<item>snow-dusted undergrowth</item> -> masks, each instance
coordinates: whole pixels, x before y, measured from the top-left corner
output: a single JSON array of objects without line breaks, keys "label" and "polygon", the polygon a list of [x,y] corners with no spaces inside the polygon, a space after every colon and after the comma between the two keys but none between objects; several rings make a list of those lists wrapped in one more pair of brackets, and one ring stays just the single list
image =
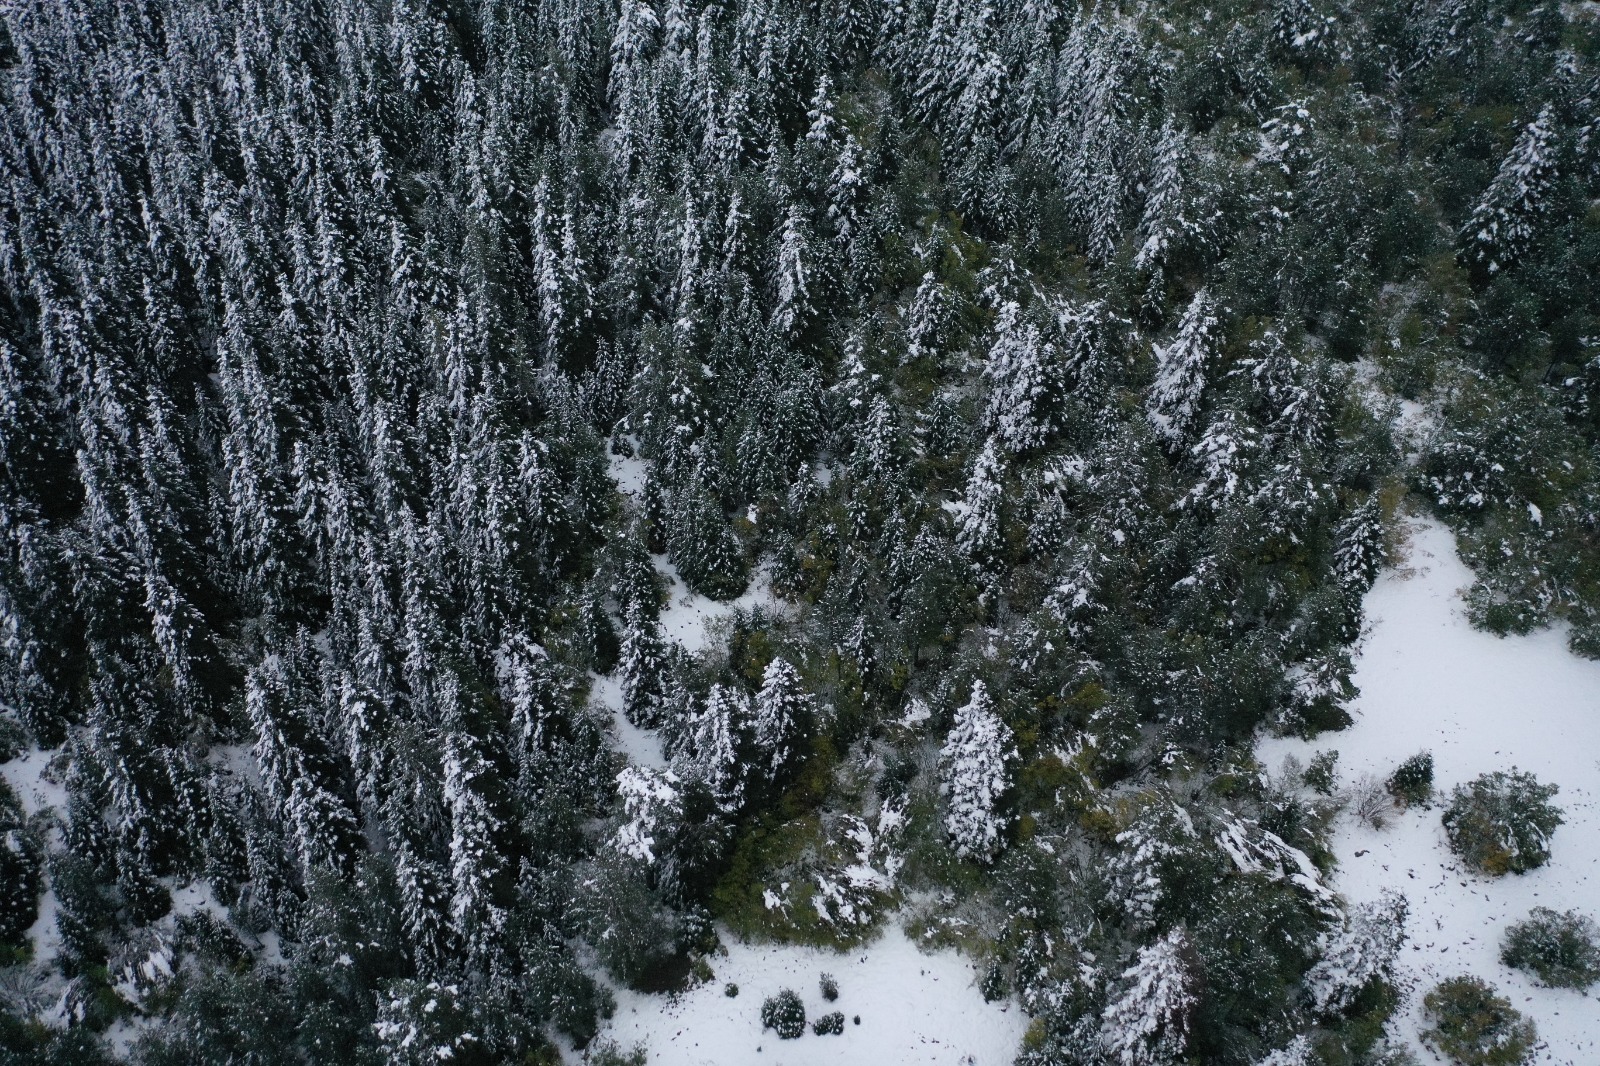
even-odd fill
[{"label": "snow-dusted undergrowth", "polygon": [[[693,656],[708,646],[715,625],[732,617],[736,611],[763,607],[771,612],[780,609],[765,570],[756,569],[745,592],[731,601],[719,601],[691,592],[680,574],[665,555],[651,555],[652,565],[667,585],[668,601],[658,618],[661,638],[676,643]],[[622,713],[621,680],[616,673],[594,679],[590,700],[611,713],[613,734],[619,748],[634,764],[654,768],[665,768],[667,761],[656,733],[631,724]],[[642,495],[646,478],[646,462],[635,456],[622,456],[608,450],[609,472],[619,491],[638,500]]]},{"label": "snow-dusted undergrowth", "polygon": [[[953,950],[925,955],[894,925],[883,938],[846,955],[805,947],[740,944],[729,939],[727,957],[713,957],[714,979],[674,998],[619,990],[617,1014],[603,1035],[626,1047],[642,1042],[648,1048],[650,1066],[960,1066],[1009,1066],[1029,1020],[1013,1003],[983,1001],[971,963]],[[759,1014],[762,1000],[784,988],[791,988],[803,998],[809,1021],[837,1009],[847,1019],[842,1035],[815,1035],[809,1027],[798,1040],[779,1040],[773,1031],[762,1031]],[[823,999],[817,982],[824,971],[837,977],[840,998],[831,1004]],[[739,986],[738,996],[729,999],[723,990],[729,981]]]},{"label": "snow-dusted undergrowth", "polygon": [[[618,1011],[602,1036],[626,1047],[644,1044],[652,1066],[743,1066],[753,1062],[779,1066],[874,1066],[930,1064],[1004,1066],[1013,1060],[1029,1019],[1010,1002],[986,1003],[978,990],[971,962],[954,951],[922,954],[892,922],[885,936],[845,956],[810,947],[742,944],[726,934],[727,954],[713,959],[714,979],[670,998],[618,989]],[[651,560],[668,585],[670,600],[660,616],[661,635],[694,654],[708,646],[714,626],[744,608],[780,609],[763,572],[757,570],[746,593],[727,603],[691,593],[665,555]],[[809,1020],[837,1010],[847,1017],[842,1035],[816,1035],[808,1027],[801,1039],[785,1041],[760,1026],[761,1000],[789,987],[804,999]],[[621,713],[621,683],[615,675],[595,679],[591,700],[611,710],[618,745],[633,764],[662,769],[667,763],[655,732],[632,725]],[[621,492],[636,496],[643,490],[643,462],[612,454],[610,471]],[[817,981],[824,971],[837,976],[841,997],[832,1004],[822,998]],[[724,994],[729,982],[740,988],[736,998]]]},{"label": "snow-dusted undergrowth", "polygon": [[1310,743],[1291,739],[1264,739],[1257,752],[1264,766],[1275,771],[1291,753],[1304,763],[1315,750],[1337,748],[1342,781],[1347,785],[1369,774],[1384,780],[1401,760],[1425,748],[1435,755],[1435,791],[1442,794],[1484,772],[1517,767],[1561,788],[1555,800],[1567,820],[1553,835],[1551,863],[1528,874],[1490,878],[1468,872],[1447,849],[1439,804],[1398,814],[1386,830],[1375,830],[1345,814],[1332,837],[1339,864],[1333,883],[1353,904],[1374,900],[1388,887],[1405,893],[1410,903],[1409,941],[1401,953],[1401,973],[1414,983],[1413,994],[1391,1025],[1425,1062],[1437,1061],[1418,1041],[1422,993],[1442,979],[1469,972],[1492,982],[1537,1024],[1544,1043],[1536,1061],[1581,1066],[1600,1062],[1600,997],[1543,988],[1501,964],[1497,955],[1505,929],[1537,905],[1600,914],[1600,665],[1571,655],[1560,630],[1502,639],[1469,627],[1459,593],[1473,581],[1448,531],[1432,520],[1412,524],[1406,565],[1383,574],[1365,600],[1370,628],[1357,661],[1353,727]]}]

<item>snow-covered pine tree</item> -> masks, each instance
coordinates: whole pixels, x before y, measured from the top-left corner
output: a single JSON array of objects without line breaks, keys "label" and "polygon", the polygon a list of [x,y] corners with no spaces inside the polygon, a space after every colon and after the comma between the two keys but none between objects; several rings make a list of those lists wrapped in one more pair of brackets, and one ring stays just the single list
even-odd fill
[{"label": "snow-covered pine tree", "polygon": [[417,855],[405,841],[401,840],[396,847],[394,859],[396,880],[400,898],[401,925],[405,934],[406,944],[418,973],[428,979],[450,971],[451,929],[449,922],[449,896],[444,872],[435,864]]},{"label": "snow-covered pine tree", "polygon": [[1008,764],[1017,757],[1011,730],[996,713],[984,682],[975,680],[969,700],[958,710],[941,752],[942,786],[946,804],[945,827],[958,857],[985,863],[993,860],[1004,845],[1003,833],[1010,820],[1002,809],[1003,798],[1010,786]]},{"label": "snow-covered pine tree", "polygon": [[283,814],[304,869],[348,870],[358,854],[358,824],[336,780],[332,755],[315,722],[315,707],[307,705],[318,696],[303,673],[309,668],[307,649],[304,644],[283,656],[271,656],[247,676],[244,705],[256,737],[255,754],[261,769],[262,783]]},{"label": "snow-covered pine tree", "polygon": [[993,565],[1000,555],[1003,547],[1002,513],[1004,465],[996,440],[992,436],[987,439],[974,461],[962,499],[957,505],[956,529],[956,545],[961,554],[976,568],[983,570]]},{"label": "snow-covered pine tree", "polygon": [[1149,188],[1137,232],[1140,243],[1133,260],[1134,269],[1148,275],[1147,301],[1159,309],[1165,297],[1165,271],[1171,255],[1186,244],[1196,240],[1200,234],[1186,182],[1190,148],[1187,134],[1169,121],[1162,129],[1153,152]]},{"label": "snow-covered pine tree", "polygon": [[1146,404],[1148,419],[1158,438],[1172,448],[1180,446],[1189,435],[1199,415],[1209,369],[1216,356],[1219,323],[1214,301],[1205,288],[1195,293],[1182,317],[1175,337],[1167,344],[1154,346],[1156,371]]},{"label": "snow-covered pine tree", "polygon": [[1250,492],[1246,479],[1259,447],[1259,434],[1248,418],[1231,405],[1219,411],[1190,451],[1191,460],[1198,469],[1199,479],[1183,499],[1185,506],[1219,510],[1235,497]]},{"label": "snow-covered pine tree", "polygon": [[716,683],[708,694],[705,705],[694,724],[692,767],[694,774],[710,788],[720,807],[727,814],[735,814],[745,802],[748,768],[745,757],[752,714],[748,698],[743,691]]},{"label": "snow-covered pine tree", "polygon": [[932,270],[924,273],[905,315],[905,328],[908,342],[906,359],[915,360],[939,354],[955,318],[955,302],[953,296]]},{"label": "snow-covered pine tree", "polygon": [[1476,268],[1492,275],[1518,261],[1532,244],[1540,218],[1549,210],[1550,198],[1558,176],[1558,149],[1556,115],[1548,103],[1523,129],[1461,231],[1464,257]]},{"label": "snow-covered pine tree", "polygon": [[1061,360],[1055,346],[1016,302],[1006,301],[1000,308],[984,374],[990,393],[984,421],[991,435],[1008,453],[1016,454],[1043,446],[1050,437],[1060,412],[1063,388]]},{"label": "snow-covered pine tree", "polygon": [[479,749],[481,743],[458,722],[446,727],[444,735],[443,790],[450,817],[449,859],[450,913],[452,928],[474,963],[483,966],[497,949],[507,916],[501,896],[506,865],[500,839],[507,830],[496,808],[493,793],[498,791],[492,770]]},{"label": "snow-covered pine tree", "polygon": [[1271,28],[1273,43],[1281,53],[1296,58],[1310,59],[1332,54],[1337,23],[1332,17],[1324,14],[1309,0],[1277,0]]},{"label": "snow-covered pine tree", "polygon": [[1343,927],[1326,938],[1321,957],[1305,975],[1304,984],[1316,1012],[1328,1016],[1336,1015],[1347,1007],[1374,978],[1390,978],[1399,951],[1404,942],[1408,903],[1403,895],[1387,889],[1378,899],[1350,910]]},{"label": "snow-covered pine tree", "polygon": [[1141,948],[1133,964],[1122,974],[1123,989],[1107,1007],[1102,1018],[1101,1036],[1103,1049],[1115,1066],[1172,1066],[1181,1061],[1186,1053],[1193,1013],[1199,1003],[1189,941],[1182,928],[1174,928],[1154,943]]},{"label": "snow-covered pine tree", "polygon": [[1334,567],[1339,586],[1349,595],[1360,597],[1370,588],[1385,558],[1382,516],[1376,496],[1371,496],[1354,509],[1339,526],[1335,534]]},{"label": "snow-covered pine tree", "polygon": [[772,783],[779,785],[796,769],[802,756],[801,745],[812,716],[811,698],[804,688],[798,670],[780,655],[774,658],[764,670],[762,684],[755,698],[754,719],[754,739],[764,773]]},{"label": "snow-covered pine tree", "polygon": [[636,610],[628,612],[619,659],[623,712],[629,722],[641,727],[653,727],[659,725],[666,667],[665,651],[656,630],[656,623]]},{"label": "snow-covered pine tree", "polygon": [[776,301],[772,319],[774,327],[782,333],[789,333],[802,329],[812,312],[813,258],[810,243],[809,228],[800,204],[791,202],[785,209],[783,221],[778,234],[776,260]]},{"label": "snow-covered pine tree", "polygon": [[682,816],[682,801],[679,777],[672,771],[628,766],[617,775],[617,792],[622,805],[622,821],[612,838],[612,846],[623,855],[648,867],[663,859],[662,852],[668,837]]},{"label": "snow-covered pine tree", "polygon": [[1047,136],[1046,154],[1056,168],[1066,207],[1083,236],[1083,249],[1092,261],[1103,264],[1111,259],[1121,232],[1123,206],[1131,184],[1123,170],[1136,153],[1141,137],[1135,126],[1127,67],[1139,57],[1139,45],[1123,28],[1098,13],[1074,20],[1057,65],[1057,104],[1054,123]]},{"label": "snow-covered pine tree", "polygon": [[674,496],[674,505],[669,516],[667,536],[668,553],[689,588],[696,593],[724,600],[735,598],[744,591],[748,583],[748,572],[742,547],[730,526],[720,501],[707,484],[702,463],[689,480]]}]

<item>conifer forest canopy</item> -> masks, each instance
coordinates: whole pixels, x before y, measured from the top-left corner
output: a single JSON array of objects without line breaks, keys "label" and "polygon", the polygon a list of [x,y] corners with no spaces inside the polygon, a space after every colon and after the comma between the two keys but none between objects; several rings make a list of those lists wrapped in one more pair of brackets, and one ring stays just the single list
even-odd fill
[{"label": "conifer forest canopy", "polygon": [[[1427,511],[1449,524],[1477,578],[1466,603],[1474,624],[1507,634],[1565,622],[1574,652],[1600,656],[1600,8],[1523,0],[709,0],[0,0],[0,757],[0,1064],[491,1064],[631,1061],[602,1036],[620,987],[664,992],[705,978],[728,937],[856,947],[894,922],[970,956],[985,993],[1027,1013],[1019,1066],[1350,1065],[1404,1062],[1385,1039],[1404,902],[1351,907],[1329,889],[1328,805],[1255,765],[1254,737],[1343,727],[1363,596],[1392,552],[1397,513]],[[703,641],[680,641],[666,623],[685,603],[738,600]],[[1414,449],[1397,434],[1397,414],[1424,401],[1439,413]]]}]

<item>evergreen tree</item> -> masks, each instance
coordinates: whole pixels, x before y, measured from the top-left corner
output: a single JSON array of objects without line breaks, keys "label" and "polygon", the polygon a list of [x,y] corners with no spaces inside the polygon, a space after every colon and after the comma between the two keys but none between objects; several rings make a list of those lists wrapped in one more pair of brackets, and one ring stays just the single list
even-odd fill
[{"label": "evergreen tree", "polygon": [[1106,1053],[1119,1066],[1164,1066],[1180,1062],[1185,1055],[1198,999],[1187,938],[1181,929],[1174,929],[1154,943],[1141,948],[1133,964],[1122,975],[1123,990],[1108,1006],[1101,1022],[1102,1043]]},{"label": "evergreen tree", "polygon": [[733,599],[745,590],[748,578],[743,549],[730,527],[721,505],[706,483],[701,468],[676,496],[668,530],[669,555],[691,591],[717,599]]},{"label": "evergreen tree", "polygon": [[957,514],[957,547],[965,557],[981,570],[991,565],[998,559],[1003,547],[1002,513],[1004,465],[994,438],[990,437],[976,457]]},{"label": "evergreen tree", "polygon": [[723,811],[730,814],[737,812],[744,802],[747,783],[748,764],[745,755],[752,714],[747,697],[739,690],[718,684],[712,686],[704,707],[694,723],[692,767],[696,776],[705,783]]},{"label": "evergreen tree", "polygon": [[798,671],[782,657],[776,657],[765,667],[761,686],[755,698],[754,713],[754,741],[765,774],[774,784],[779,784],[796,770],[803,755],[801,748],[813,715],[811,699],[804,689]]},{"label": "evergreen tree", "polygon": [[664,691],[665,653],[652,621],[647,621],[634,612],[628,618],[623,637],[619,665],[623,702],[622,709],[629,721],[638,726],[659,725]]},{"label": "evergreen tree", "polygon": [[1002,305],[984,373],[991,389],[985,420],[992,435],[1008,453],[1018,453],[1039,447],[1049,439],[1062,402],[1061,364],[1054,345],[1044,338],[1038,326],[1027,320],[1018,304],[1009,301]]},{"label": "evergreen tree", "polygon": [[1514,263],[1526,253],[1534,238],[1540,218],[1549,211],[1553,188],[1559,175],[1555,121],[1551,107],[1547,104],[1535,119],[1525,126],[1461,231],[1464,257],[1476,268],[1491,276]]},{"label": "evergreen tree", "polygon": [[1218,320],[1214,303],[1206,289],[1201,289],[1195,294],[1180,320],[1177,334],[1168,344],[1155,346],[1156,373],[1146,404],[1147,417],[1158,438],[1171,447],[1182,445],[1198,418],[1211,364],[1216,358]]},{"label": "evergreen tree", "polygon": [[942,780],[946,804],[945,827],[958,857],[991,862],[1003,847],[1003,836],[1008,820],[1000,805],[1010,786],[1008,765],[1017,755],[1011,731],[993,710],[992,701],[982,681],[976,681],[968,702],[958,710],[941,752]]}]

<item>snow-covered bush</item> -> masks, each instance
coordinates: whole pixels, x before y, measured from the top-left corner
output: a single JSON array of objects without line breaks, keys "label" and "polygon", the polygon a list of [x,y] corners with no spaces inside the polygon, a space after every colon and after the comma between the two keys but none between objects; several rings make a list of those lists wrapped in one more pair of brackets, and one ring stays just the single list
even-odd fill
[{"label": "snow-covered bush", "polygon": [[1395,810],[1394,800],[1386,788],[1375,776],[1367,775],[1352,785],[1349,794],[1349,809],[1357,819],[1375,829],[1384,829]]},{"label": "snow-covered bush", "polygon": [[823,973],[819,979],[819,989],[824,999],[829,1002],[837,1001],[839,994],[838,982],[831,973]]},{"label": "snow-covered bush", "polygon": [[1551,833],[1564,822],[1560,810],[1548,802],[1558,791],[1558,786],[1540,784],[1533,775],[1513,770],[1509,772],[1492,772],[1455,788],[1442,820],[1452,849],[1471,867],[1497,877],[1508,872],[1522,873],[1544,864],[1549,858],[1548,841]]},{"label": "snow-covered bush", "polygon": [[761,1006],[761,1018],[763,1029],[772,1028],[781,1039],[794,1039],[803,1035],[806,1019],[804,1006],[799,996],[791,990],[785,989],[775,995],[767,998]]},{"label": "snow-covered bush", "polygon": [[841,1012],[835,1011],[818,1018],[812,1025],[812,1031],[817,1035],[842,1035],[844,1028],[844,1016]]},{"label": "snow-covered bush", "polygon": [[1434,773],[1433,758],[1430,752],[1423,751],[1403,761],[1390,776],[1387,783],[1388,792],[1405,806],[1415,806],[1427,803],[1432,798]]},{"label": "snow-covered bush", "polygon": [[619,1044],[610,1040],[601,1040],[587,1050],[584,1061],[589,1066],[645,1066],[648,1060],[648,1053],[644,1044],[639,1044],[625,1051]]},{"label": "snow-covered bush", "polygon": [[1559,912],[1549,908],[1537,907],[1532,910],[1526,920],[1513,925],[1507,930],[1500,953],[1501,961],[1508,966],[1534,973],[1544,985],[1556,987],[1585,988],[1600,979],[1600,927],[1590,918],[1574,910]]},{"label": "snow-covered bush", "polygon": [[1424,996],[1425,1017],[1429,1025],[1420,1033],[1424,1042],[1463,1066],[1516,1066],[1529,1060],[1538,1035],[1533,1022],[1525,1018],[1489,984],[1476,977],[1463,976],[1443,981]]}]

